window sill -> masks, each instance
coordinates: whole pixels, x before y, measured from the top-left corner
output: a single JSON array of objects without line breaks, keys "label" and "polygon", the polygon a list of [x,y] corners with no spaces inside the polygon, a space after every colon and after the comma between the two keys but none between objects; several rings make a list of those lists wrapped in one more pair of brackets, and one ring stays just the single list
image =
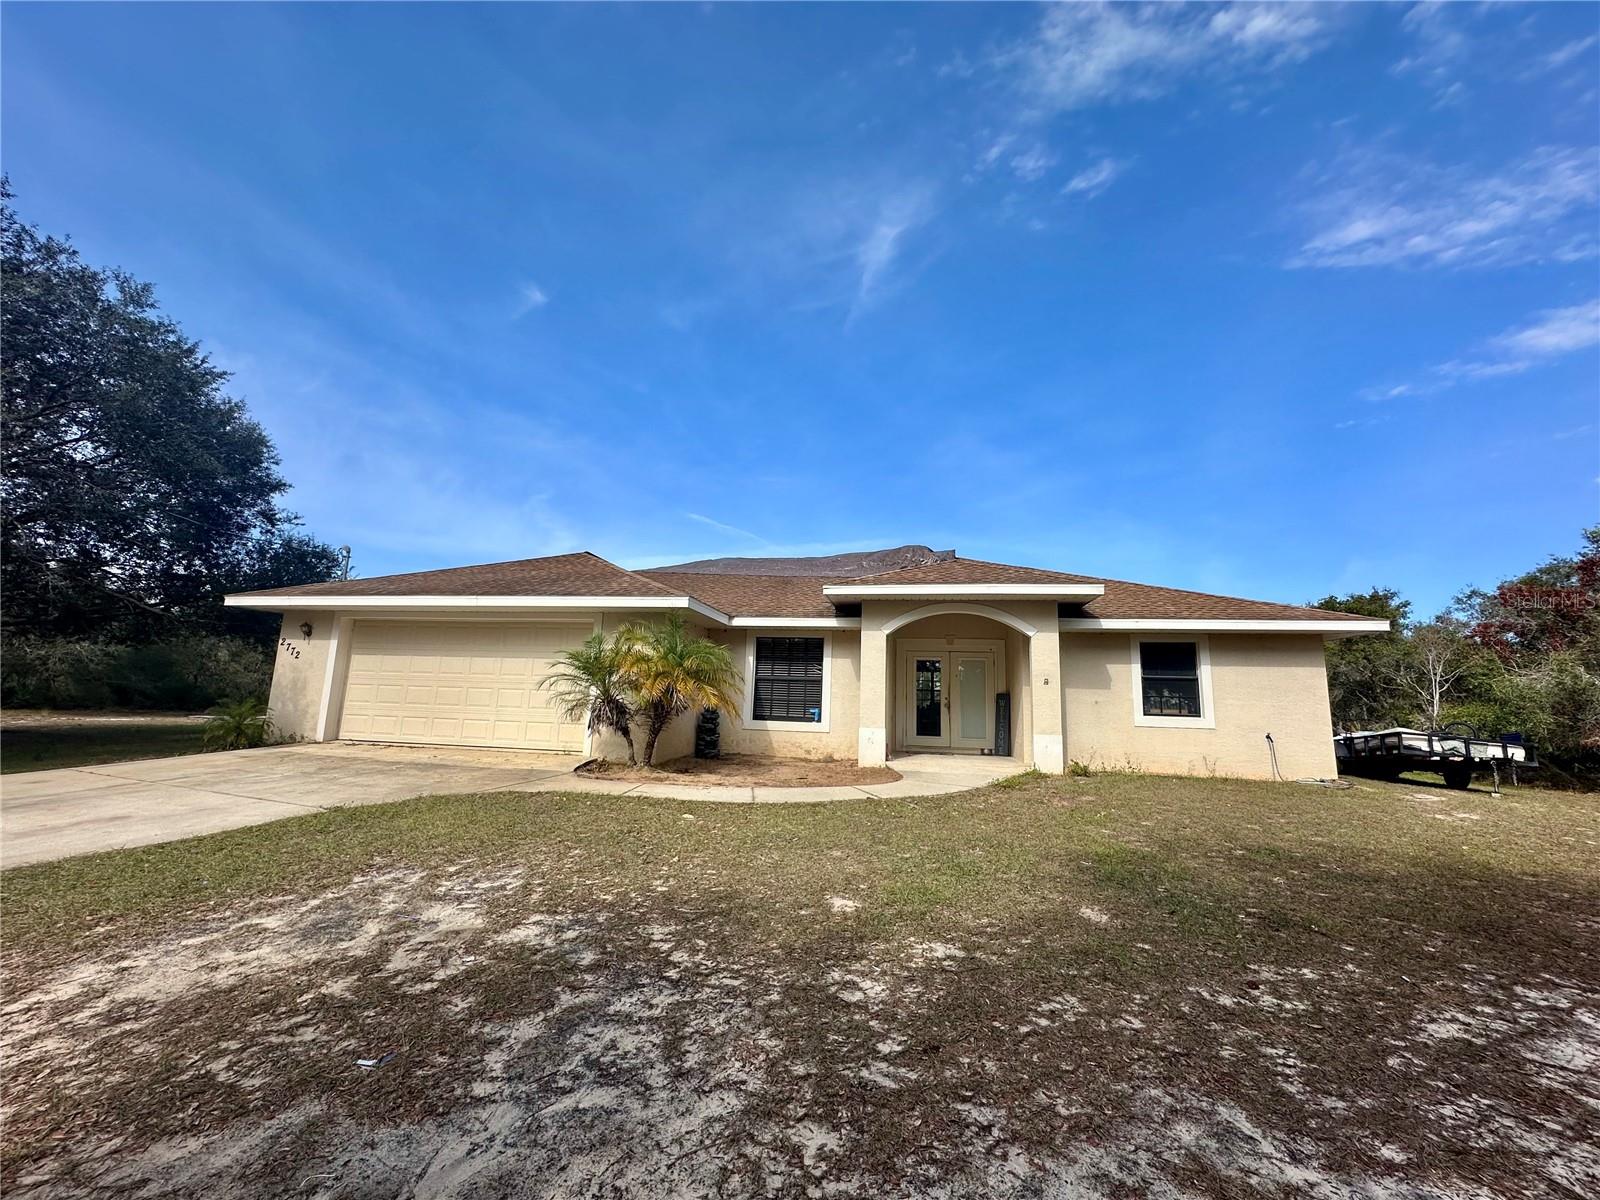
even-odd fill
[{"label": "window sill", "polygon": [[824,733],[828,732],[828,722],[826,718],[820,722],[802,721],[741,719],[740,727],[744,729]]},{"label": "window sill", "polygon": [[1214,717],[1203,716],[1198,717],[1151,716],[1140,713],[1134,716],[1134,726],[1139,727],[1184,729],[1215,729]]}]

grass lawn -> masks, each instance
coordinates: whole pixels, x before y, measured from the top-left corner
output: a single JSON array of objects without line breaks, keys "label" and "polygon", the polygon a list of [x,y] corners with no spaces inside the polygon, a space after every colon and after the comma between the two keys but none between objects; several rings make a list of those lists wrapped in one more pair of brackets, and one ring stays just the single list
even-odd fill
[{"label": "grass lawn", "polygon": [[1084,779],[1021,778],[976,791],[921,800],[730,806],[589,795],[454,796],[331,811],[182,842],[16,869],[3,875],[6,980],[4,1168],[8,1194],[320,1195],[1141,1196],[1592,1196],[1600,1176],[1600,796],[1523,790],[1500,797],[1402,782],[1333,791],[1304,786],[1110,775]]},{"label": "grass lawn", "polygon": [[13,723],[9,720],[0,730],[0,773],[13,773],[197,753],[203,749],[201,722],[162,717],[146,720],[123,718],[102,720],[84,719],[58,719]]}]

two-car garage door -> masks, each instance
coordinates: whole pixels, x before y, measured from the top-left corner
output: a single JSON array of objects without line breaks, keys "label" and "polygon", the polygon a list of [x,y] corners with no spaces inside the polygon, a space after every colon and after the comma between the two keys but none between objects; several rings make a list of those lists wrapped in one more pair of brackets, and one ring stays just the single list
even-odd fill
[{"label": "two-car garage door", "polygon": [[352,740],[545,749],[578,752],[584,749],[584,723],[563,720],[549,690],[539,687],[562,651],[576,648],[593,630],[593,623],[502,623],[357,621],[353,629],[340,736]]}]

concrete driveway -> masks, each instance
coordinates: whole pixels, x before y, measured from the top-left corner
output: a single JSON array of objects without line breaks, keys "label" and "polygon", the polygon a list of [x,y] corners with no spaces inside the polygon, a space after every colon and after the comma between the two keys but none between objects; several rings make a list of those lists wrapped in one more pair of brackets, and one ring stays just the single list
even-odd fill
[{"label": "concrete driveway", "polygon": [[280,746],[221,754],[206,754],[7,775],[0,782],[0,868],[122,847],[165,842],[329,808],[393,801],[426,794],[524,790],[570,775],[578,757],[537,752],[331,743]]}]

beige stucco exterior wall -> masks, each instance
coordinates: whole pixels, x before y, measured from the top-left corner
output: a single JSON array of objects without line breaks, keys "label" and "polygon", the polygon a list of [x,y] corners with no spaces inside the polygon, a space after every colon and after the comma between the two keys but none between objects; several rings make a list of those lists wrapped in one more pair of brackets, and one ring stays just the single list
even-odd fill
[{"label": "beige stucco exterior wall", "polygon": [[764,628],[760,629],[722,629],[710,631],[709,636],[728,647],[741,676],[748,670],[748,655],[755,636],[825,636],[828,656],[828,705],[826,729],[801,723],[771,728],[749,728],[744,724],[744,694],[741,690],[741,713],[734,717],[723,716],[721,724],[721,748],[728,753],[768,754],[782,757],[854,761],[857,754],[860,707],[860,634],[856,629]]},{"label": "beige stucco exterior wall", "polygon": [[1032,766],[1032,710],[1029,656],[1030,648],[1028,637],[1016,630],[1005,628],[1006,642],[1006,687],[1011,699],[1011,753],[1027,766]]},{"label": "beige stucco exterior wall", "polygon": [[[1031,637],[978,614],[950,613],[919,619],[885,635],[882,626],[926,602],[868,602],[860,629],[699,629],[728,647],[740,672],[745,672],[750,639],[761,634],[827,634],[829,657],[829,708],[827,728],[746,728],[741,717],[723,718],[722,745],[728,752],[882,762],[898,735],[895,665],[900,638],[954,638],[1003,641],[1005,649],[1004,685],[1012,695],[1013,753],[1026,764],[1061,769],[1037,760],[1040,733],[1063,731],[1065,757],[1103,768],[1130,767],[1153,772],[1271,777],[1265,734],[1273,733],[1284,777],[1331,777],[1335,774],[1322,640],[1316,635],[1208,634],[1214,728],[1140,726],[1134,723],[1132,641],[1127,633],[1057,633],[1050,604],[996,604],[1040,629]],[[337,736],[344,685],[335,660],[328,719],[321,730],[317,723],[341,620],[332,610],[298,610],[284,613],[275,666],[269,704],[280,736],[310,740]],[[692,753],[696,714],[685,714],[667,729],[658,748],[658,762]],[[605,613],[597,623],[610,633],[628,620],[659,620],[660,613]],[[625,752],[619,737],[597,737],[591,752],[621,758]],[[303,621],[314,626],[310,640],[299,632]]]},{"label": "beige stucco exterior wall", "polygon": [[1128,768],[1159,773],[1271,778],[1271,763],[1265,734],[1273,734],[1281,773],[1287,778],[1331,778],[1336,774],[1322,639],[1315,635],[1208,634],[1215,728],[1150,727],[1134,725],[1134,680],[1132,640],[1128,633],[1069,633],[1061,635],[1061,675],[1067,758],[1104,769]]},{"label": "beige stucco exterior wall", "polygon": [[[283,613],[279,640],[274,649],[275,661],[269,700],[269,708],[277,736],[286,739],[319,741],[317,726],[330,649],[333,643],[336,624],[334,614],[327,611],[298,610]],[[299,626],[308,622],[313,626],[312,638],[306,639]]]}]

